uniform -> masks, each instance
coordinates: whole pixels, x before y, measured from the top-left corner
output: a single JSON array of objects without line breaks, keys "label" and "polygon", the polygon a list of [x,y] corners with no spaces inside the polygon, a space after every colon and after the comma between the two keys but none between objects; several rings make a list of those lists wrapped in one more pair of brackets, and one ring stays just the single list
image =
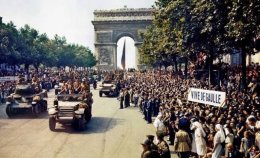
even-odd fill
[{"label": "uniform", "polygon": [[120,109],[123,109],[124,97],[124,96],[123,92],[120,92],[120,97],[119,95],[120,99]]},{"label": "uniform", "polygon": [[148,102],[145,111],[146,109],[146,115],[147,123],[151,123],[152,121],[152,115],[153,101],[151,98]]},{"label": "uniform", "polygon": [[126,107],[130,106],[130,93],[129,95],[128,91],[126,91],[124,100],[125,106]]},{"label": "uniform", "polygon": [[158,146],[158,150],[161,158],[170,158],[171,157],[169,147],[167,143],[165,142],[167,141],[161,140],[163,141],[159,142],[157,146]]},{"label": "uniform", "polygon": [[191,150],[191,141],[189,136],[187,132],[183,130],[180,130],[176,133],[175,138],[174,145],[174,149],[178,154],[179,158],[189,158],[189,153]]},{"label": "uniform", "polygon": [[147,120],[147,111],[146,110],[148,105],[148,101],[146,100],[145,99],[142,103],[142,110],[144,115],[144,119]]}]

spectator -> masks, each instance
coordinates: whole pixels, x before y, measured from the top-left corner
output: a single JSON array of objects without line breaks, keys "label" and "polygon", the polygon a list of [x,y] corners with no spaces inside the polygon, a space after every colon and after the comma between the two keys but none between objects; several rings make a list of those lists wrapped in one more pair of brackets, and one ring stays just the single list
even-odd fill
[{"label": "spectator", "polygon": [[205,140],[206,134],[203,129],[201,123],[200,123],[197,121],[193,123],[192,124],[191,130],[194,130],[194,140],[196,148],[196,152],[199,156],[199,158],[202,158],[206,153],[206,142]]},{"label": "spectator", "polygon": [[227,145],[227,152],[228,150],[227,154],[228,153],[226,157],[227,158],[243,158],[243,157],[240,153],[240,152],[236,150],[233,146],[233,144],[229,143]]},{"label": "spectator", "polygon": [[220,158],[222,156],[224,149],[223,145],[222,144],[224,143],[225,139],[225,135],[223,130],[222,125],[218,124],[215,127],[216,133],[214,137],[214,145],[212,153],[212,158]]},{"label": "spectator", "polygon": [[191,142],[190,138],[188,134],[184,129],[184,127],[179,124],[179,131],[176,133],[175,138],[174,147],[174,151],[176,151],[179,157],[180,158],[189,158],[190,153],[191,149]]}]

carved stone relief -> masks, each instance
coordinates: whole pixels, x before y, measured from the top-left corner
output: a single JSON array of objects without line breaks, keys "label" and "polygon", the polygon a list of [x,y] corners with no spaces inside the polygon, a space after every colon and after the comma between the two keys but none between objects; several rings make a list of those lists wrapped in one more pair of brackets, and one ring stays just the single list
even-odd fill
[{"label": "carved stone relief", "polygon": [[111,32],[107,32],[109,33],[96,33],[96,39],[97,37],[96,41],[101,43],[110,42],[111,42],[112,37]]},{"label": "carved stone relief", "polygon": [[104,47],[103,47],[99,49],[99,64],[102,65],[110,65],[114,63],[112,63],[113,61],[113,53],[110,47],[110,49],[107,47],[108,48]]}]

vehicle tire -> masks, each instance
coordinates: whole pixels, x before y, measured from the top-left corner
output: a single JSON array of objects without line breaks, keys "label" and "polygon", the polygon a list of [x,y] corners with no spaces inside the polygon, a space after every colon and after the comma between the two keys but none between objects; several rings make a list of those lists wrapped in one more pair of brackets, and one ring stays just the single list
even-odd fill
[{"label": "vehicle tire", "polygon": [[92,116],[90,110],[88,110],[85,114],[85,119],[88,123],[90,121]]},{"label": "vehicle tire", "polygon": [[99,92],[99,96],[102,97],[102,92]]},{"label": "vehicle tire", "polygon": [[45,100],[43,100],[42,108],[42,112],[48,111],[47,110],[47,101]]},{"label": "vehicle tire", "polygon": [[72,126],[74,129],[78,129],[77,125],[78,127],[78,125],[77,121],[78,123],[78,119],[74,118],[73,117]]},{"label": "vehicle tire", "polygon": [[49,128],[51,131],[55,131],[56,122],[56,118],[53,116],[51,117],[49,117]]},{"label": "vehicle tire", "polygon": [[40,105],[37,103],[37,104],[33,106],[33,104],[31,110],[32,108],[32,112],[33,116],[37,117],[39,112]]},{"label": "vehicle tire", "polygon": [[6,113],[9,118],[13,116],[12,110],[12,106],[11,105],[7,105],[6,109]]},{"label": "vehicle tire", "polygon": [[79,131],[83,131],[85,127],[85,123],[84,119],[86,118],[83,117],[77,120],[77,122],[78,125],[77,126]]},{"label": "vehicle tire", "polygon": [[117,92],[115,90],[113,93],[113,97],[117,97]]}]

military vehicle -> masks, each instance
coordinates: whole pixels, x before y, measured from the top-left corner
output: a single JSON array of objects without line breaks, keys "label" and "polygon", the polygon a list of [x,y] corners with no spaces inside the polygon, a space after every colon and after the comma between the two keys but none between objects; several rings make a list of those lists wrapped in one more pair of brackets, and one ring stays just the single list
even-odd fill
[{"label": "military vehicle", "polygon": [[33,114],[35,116],[39,115],[38,114],[47,110],[47,100],[45,100],[47,97],[47,91],[45,90],[40,90],[39,88],[35,89],[35,87],[31,85],[23,84],[25,85],[16,85],[15,91],[11,95],[7,97],[6,106],[6,114],[10,117],[20,113],[29,112]]},{"label": "military vehicle", "polygon": [[108,96],[116,97],[118,95],[118,91],[114,82],[110,81],[103,81],[102,85],[99,86],[101,87],[99,91],[99,96],[102,97],[104,93],[107,97]]},{"label": "military vehicle", "polygon": [[[49,114],[49,128],[51,131],[55,131],[56,123],[68,123],[68,120],[72,123],[73,127],[78,130],[84,130],[85,126],[86,123],[91,120],[92,115],[91,110],[92,112],[92,102],[88,101],[89,97],[87,97],[82,94],[58,94],[57,96],[56,94],[56,99],[54,100],[53,107],[49,108],[48,112]],[[89,99],[92,99],[92,95],[91,98]]]}]

